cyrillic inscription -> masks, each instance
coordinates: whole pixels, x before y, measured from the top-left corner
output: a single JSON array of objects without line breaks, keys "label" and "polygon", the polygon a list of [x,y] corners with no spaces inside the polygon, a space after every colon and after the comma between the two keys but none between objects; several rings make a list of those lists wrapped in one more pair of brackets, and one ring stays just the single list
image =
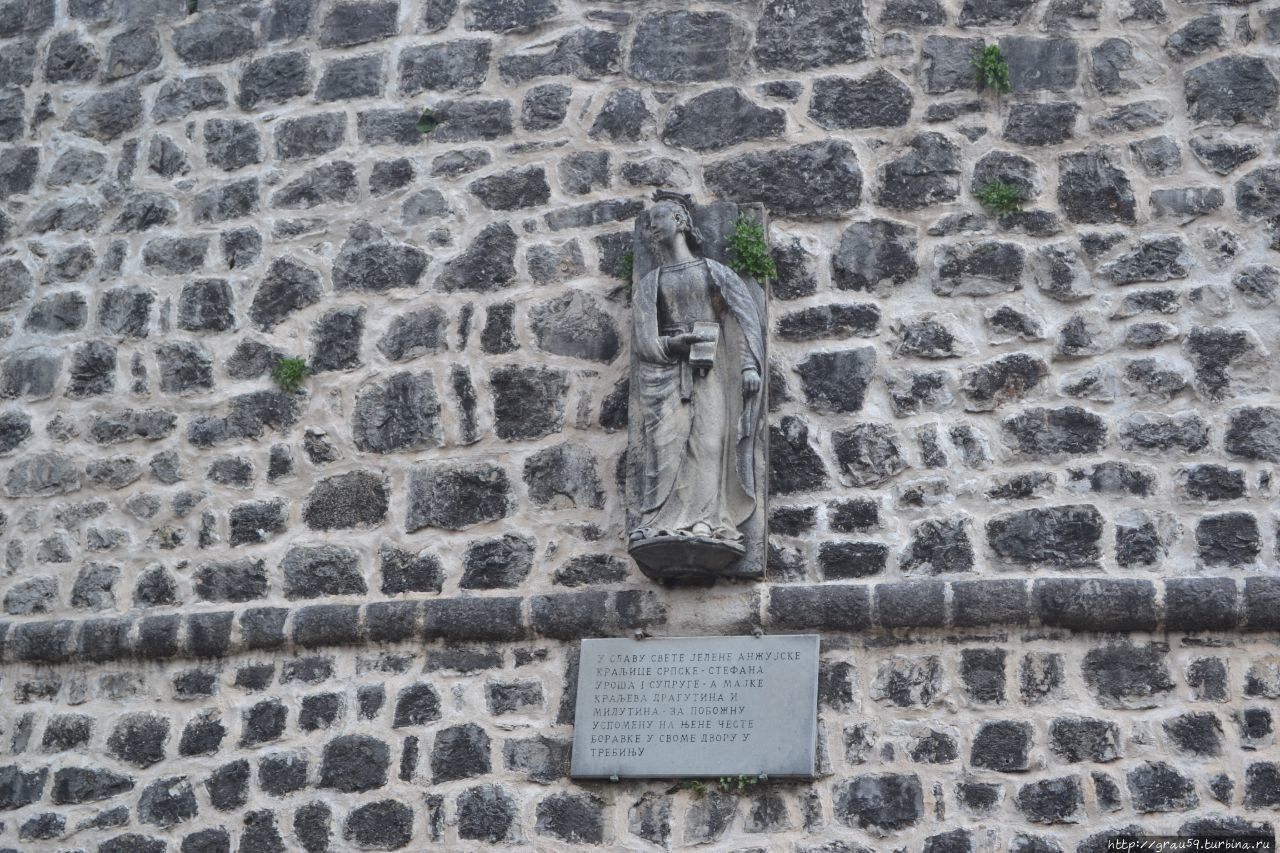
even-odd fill
[{"label": "cyrillic inscription", "polygon": [[811,777],[814,773],[818,635],[787,636],[584,640],[581,648],[571,775],[575,777],[706,777],[755,775]]}]

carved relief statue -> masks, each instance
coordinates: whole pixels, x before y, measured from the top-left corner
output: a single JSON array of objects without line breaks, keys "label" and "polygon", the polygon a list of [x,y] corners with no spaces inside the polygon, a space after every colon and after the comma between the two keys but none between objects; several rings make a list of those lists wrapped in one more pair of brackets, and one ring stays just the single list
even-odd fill
[{"label": "carved relief statue", "polygon": [[744,526],[763,512],[763,379],[765,372],[765,295],[759,284],[746,282],[730,268],[706,255],[690,197],[658,190],[653,207],[637,223],[637,242],[646,241],[648,269],[634,286],[627,484],[629,509],[628,550],[648,576],[666,579],[712,579],[743,559],[749,546]]}]

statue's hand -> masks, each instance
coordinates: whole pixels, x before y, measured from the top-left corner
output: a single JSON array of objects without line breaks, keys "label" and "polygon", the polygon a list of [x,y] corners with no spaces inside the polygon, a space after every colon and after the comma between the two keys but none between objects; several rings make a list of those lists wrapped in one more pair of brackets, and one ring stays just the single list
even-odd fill
[{"label": "statue's hand", "polygon": [[761,385],[761,378],[759,373],[754,369],[749,369],[742,372],[743,392],[745,396],[751,396],[759,392]]},{"label": "statue's hand", "polygon": [[690,332],[667,337],[667,350],[673,354],[681,356],[687,355],[694,344],[714,340],[712,336]]}]

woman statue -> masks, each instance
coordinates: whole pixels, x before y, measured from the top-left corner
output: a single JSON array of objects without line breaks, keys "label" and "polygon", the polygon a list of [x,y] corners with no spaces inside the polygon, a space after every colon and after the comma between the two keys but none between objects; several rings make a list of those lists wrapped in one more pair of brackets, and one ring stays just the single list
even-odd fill
[{"label": "woman statue", "polygon": [[658,263],[634,289],[628,491],[632,525],[628,533],[628,550],[647,575],[668,578],[708,576],[726,568],[746,553],[741,526],[756,510],[757,443],[761,427],[761,386],[764,369],[764,297],[759,286],[749,285],[727,266],[696,254],[702,237],[694,226],[691,199],[677,193],[658,191],[640,235],[648,237]]}]

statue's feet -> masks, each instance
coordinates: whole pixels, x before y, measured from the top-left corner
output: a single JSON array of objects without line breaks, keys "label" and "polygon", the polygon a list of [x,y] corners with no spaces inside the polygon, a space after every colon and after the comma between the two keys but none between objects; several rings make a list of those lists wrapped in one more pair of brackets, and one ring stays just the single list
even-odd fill
[{"label": "statue's feet", "polygon": [[721,541],[736,547],[743,538],[742,532],[733,529],[717,527],[714,528],[706,522],[697,522],[687,528],[671,529],[648,527],[635,528],[627,533],[627,540],[630,546],[651,540],[667,538],[711,541]]}]

